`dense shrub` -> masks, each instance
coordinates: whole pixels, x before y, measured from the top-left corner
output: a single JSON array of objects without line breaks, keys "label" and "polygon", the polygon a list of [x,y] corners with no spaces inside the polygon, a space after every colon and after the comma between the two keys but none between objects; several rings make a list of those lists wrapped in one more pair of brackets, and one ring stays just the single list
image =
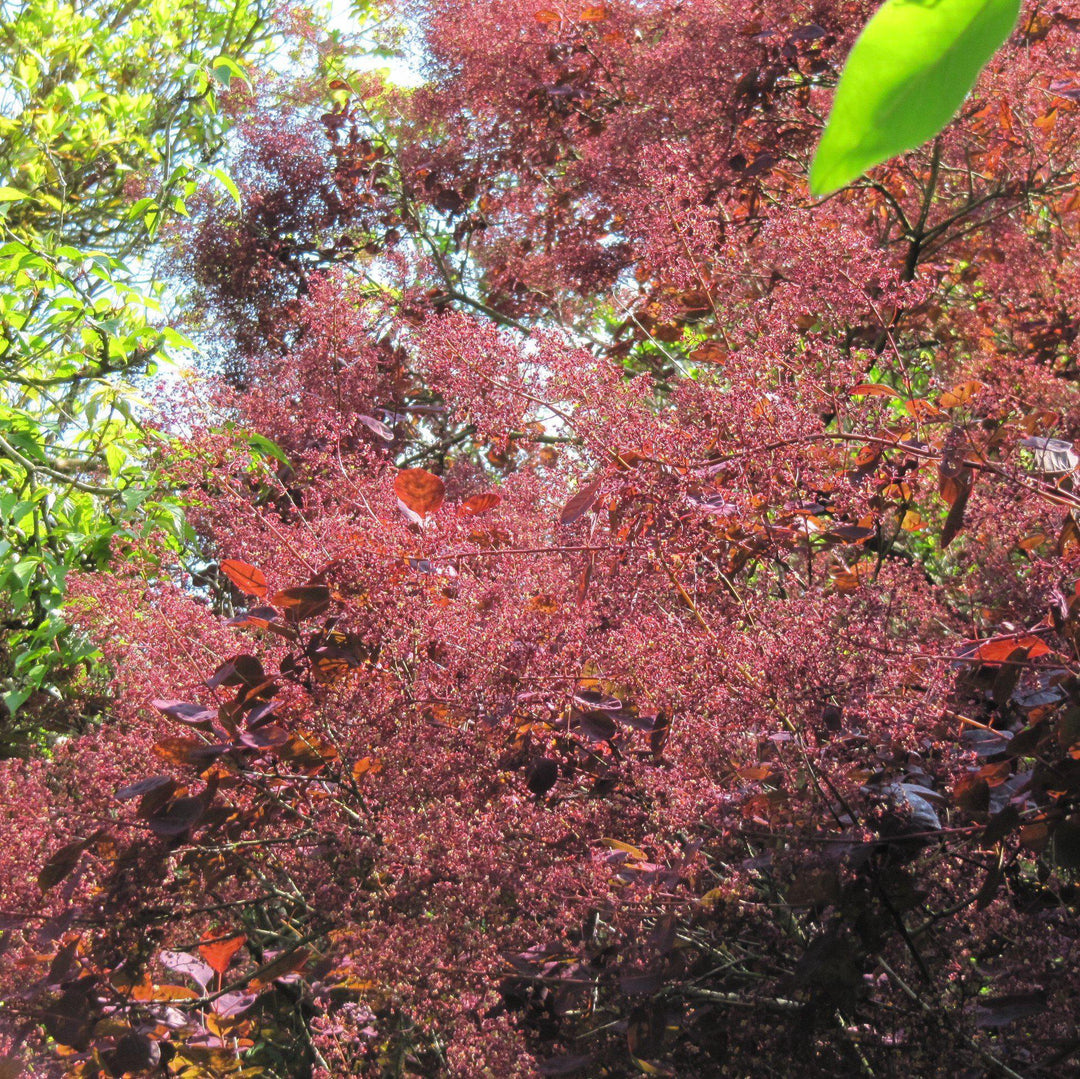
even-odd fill
[{"label": "dense shrub", "polygon": [[124,548],[121,570],[79,579],[72,616],[102,644],[116,681],[109,722],[43,760],[6,766],[3,903],[10,1052],[59,1073],[342,1075],[1057,1075],[1076,1065],[1076,869],[1080,862],[1080,533],[1076,490],[1077,102],[1076,19],[1067,4],[1032,6],[955,124],[935,143],[819,205],[805,197],[805,170],[837,70],[869,5],[617,2],[583,9],[461,0],[403,6],[423,35],[428,83],[408,93],[346,71],[281,105],[277,87],[254,97],[236,167],[244,210],[208,209],[187,236],[194,282],[227,376],[170,389],[171,471],[212,568],[193,575],[152,544]]}]

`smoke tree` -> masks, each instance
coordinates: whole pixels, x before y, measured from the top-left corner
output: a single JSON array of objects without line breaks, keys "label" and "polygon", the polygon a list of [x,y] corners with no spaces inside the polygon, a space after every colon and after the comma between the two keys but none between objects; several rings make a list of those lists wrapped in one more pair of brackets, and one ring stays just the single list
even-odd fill
[{"label": "smoke tree", "polygon": [[300,16],[289,26],[316,75],[260,80],[237,108],[239,206],[207,202],[176,240],[193,295],[191,332],[207,342],[218,372],[161,390],[157,439],[209,571],[192,577],[156,537],[119,544],[112,570],[74,580],[69,615],[104,651],[115,695],[100,728],[2,770],[5,833],[21,837],[3,856],[5,1067],[79,1075],[1056,1075],[1076,1066],[1076,872],[1080,862],[1080,543],[1077,436],[1077,18],[1068,3],[1030,5],[943,136],[822,202],[808,197],[807,172],[840,67],[872,5],[630,2],[544,7],[535,0],[409,0],[379,16],[410,29],[427,81],[406,90],[363,68]]}]

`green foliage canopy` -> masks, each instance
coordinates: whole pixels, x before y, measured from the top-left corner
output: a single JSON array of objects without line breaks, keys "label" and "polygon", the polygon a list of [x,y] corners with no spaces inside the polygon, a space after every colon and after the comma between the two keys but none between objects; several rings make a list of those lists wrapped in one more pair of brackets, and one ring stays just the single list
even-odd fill
[{"label": "green foliage canopy", "polygon": [[179,509],[155,498],[139,436],[136,381],[185,344],[164,313],[165,293],[147,258],[168,218],[187,213],[186,201],[207,180],[231,190],[231,180],[213,164],[224,144],[229,121],[218,108],[218,92],[243,72],[243,63],[271,41],[265,0],[198,0],[180,5],[164,0],[98,0],[78,4],[64,0],[0,0],[0,373],[0,699],[10,719],[38,691],[53,688],[82,654],[64,632],[58,611],[68,570],[102,565],[116,533],[149,526],[180,529]]}]

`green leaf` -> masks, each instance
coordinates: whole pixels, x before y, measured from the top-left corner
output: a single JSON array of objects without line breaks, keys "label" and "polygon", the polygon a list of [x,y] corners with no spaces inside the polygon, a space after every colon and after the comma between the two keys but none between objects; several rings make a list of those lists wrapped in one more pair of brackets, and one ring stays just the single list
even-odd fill
[{"label": "green leaf", "polygon": [[873,166],[924,143],[938,133],[954,115],[995,50],[1006,40],[1017,20],[1021,0],[886,0],[854,44],[839,83],[830,117],[810,171],[810,190],[816,197],[834,192]]},{"label": "green leaf", "polygon": [[229,174],[223,168],[213,168],[206,170],[208,174],[219,181],[225,188],[234,201],[238,208],[242,208],[242,199],[238,188],[235,182]]},{"label": "green leaf", "polygon": [[2,699],[5,706],[10,716],[14,716],[22,705],[30,696],[34,688],[28,687],[22,689],[14,690],[4,693]]},{"label": "green leaf", "polygon": [[244,71],[236,61],[227,55],[218,55],[211,63],[213,77],[224,86],[228,87],[233,77],[239,79],[246,85],[250,85]]},{"label": "green leaf", "polygon": [[283,450],[275,443],[266,437],[256,433],[249,433],[246,437],[251,448],[261,456],[275,459],[288,466],[289,462]]},{"label": "green leaf", "polygon": [[18,201],[27,198],[27,194],[11,186],[0,186],[0,202],[5,202]]}]

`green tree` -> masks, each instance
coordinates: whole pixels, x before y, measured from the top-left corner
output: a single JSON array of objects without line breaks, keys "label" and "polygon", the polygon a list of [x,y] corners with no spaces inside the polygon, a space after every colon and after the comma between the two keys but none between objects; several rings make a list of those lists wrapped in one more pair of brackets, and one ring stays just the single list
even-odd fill
[{"label": "green tree", "polygon": [[166,292],[148,258],[166,221],[187,212],[186,202],[203,182],[235,195],[229,176],[216,166],[230,129],[220,95],[273,40],[267,0],[90,0],[0,0],[0,381],[0,718],[6,719],[0,750],[8,750],[28,729],[40,731],[63,682],[83,654],[59,617],[67,573],[74,568],[97,568],[107,560],[114,536],[151,527],[182,528],[180,509],[156,494],[138,421],[137,382],[186,343],[165,317]]}]

